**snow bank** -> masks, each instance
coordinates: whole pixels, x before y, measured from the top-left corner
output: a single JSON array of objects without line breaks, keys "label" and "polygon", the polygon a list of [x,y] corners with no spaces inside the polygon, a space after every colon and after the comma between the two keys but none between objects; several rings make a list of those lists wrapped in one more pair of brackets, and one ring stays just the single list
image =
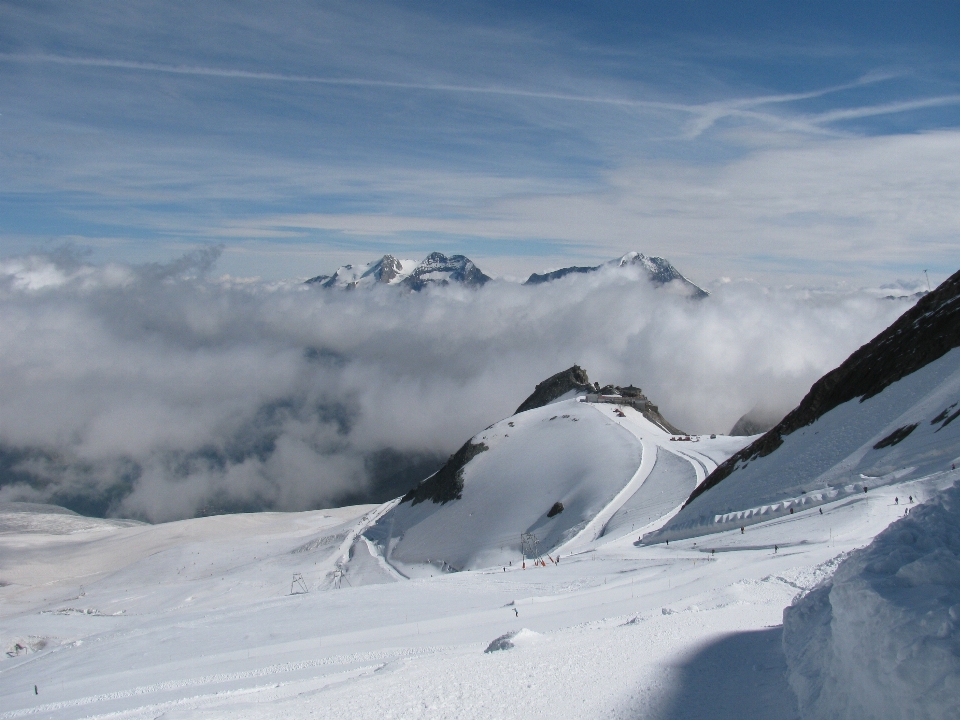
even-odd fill
[{"label": "snow bank", "polygon": [[489,653],[506,650],[519,646],[535,644],[544,639],[541,634],[526,628],[516,631],[512,631],[500,636],[491,642],[484,651],[484,653]]},{"label": "snow bank", "polygon": [[888,528],[867,547],[842,562],[832,580],[799,599],[784,611],[784,648],[789,670],[789,683],[797,694],[804,719],[874,718],[878,720],[908,718],[935,720],[960,717],[960,485],[955,485]]}]

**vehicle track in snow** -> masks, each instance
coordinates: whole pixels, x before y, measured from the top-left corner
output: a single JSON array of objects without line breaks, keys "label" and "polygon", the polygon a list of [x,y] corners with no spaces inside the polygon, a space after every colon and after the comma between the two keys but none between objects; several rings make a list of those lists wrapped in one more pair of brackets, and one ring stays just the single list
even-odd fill
[{"label": "vehicle track in snow", "polygon": [[[620,492],[575,536],[558,548],[555,552],[567,554],[585,549],[589,545],[602,537],[607,525],[616,514],[640,489],[654,468],[658,454],[662,449],[690,463],[696,476],[696,485],[700,485],[710,473],[717,467],[717,463],[708,457],[690,448],[674,448],[668,446],[670,435],[644,418],[642,414],[629,407],[590,405],[591,408],[615,422],[636,437],[642,447],[641,463],[636,472]],[[614,413],[619,408],[624,415],[619,416]]]},{"label": "vehicle track in snow", "polygon": [[621,491],[578,533],[572,538],[555,550],[557,554],[574,552],[601,537],[606,526],[616,513],[639,489],[650,474],[656,462],[657,452],[657,444],[650,441],[631,429],[627,428],[641,442],[641,463],[637,470]]}]

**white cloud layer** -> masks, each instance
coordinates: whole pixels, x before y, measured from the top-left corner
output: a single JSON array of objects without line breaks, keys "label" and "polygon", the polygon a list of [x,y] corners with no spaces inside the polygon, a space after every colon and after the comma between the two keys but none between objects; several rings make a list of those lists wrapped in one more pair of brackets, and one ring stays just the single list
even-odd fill
[{"label": "white cloud layer", "polygon": [[868,292],[832,293],[768,289],[752,283],[720,284],[709,299],[698,302],[653,287],[637,275],[596,273],[530,288],[497,281],[477,291],[449,288],[415,294],[384,288],[368,292],[325,291],[312,287],[208,279],[214,256],[198,254],[168,265],[91,266],[66,257],[34,256],[0,260],[0,500],[58,501],[91,511],[166,520],[231,509],[306,509],[383,493],[382,478],[405,469],[407,482],[486,425],[510,414],[541,379],[579,362],[595,381],[640,385],[673,423],[690,431],[727,431],[740,416],[757,405],[781,413],[793,407],[813,382],[907,309],[904,301],[883,300]]}]

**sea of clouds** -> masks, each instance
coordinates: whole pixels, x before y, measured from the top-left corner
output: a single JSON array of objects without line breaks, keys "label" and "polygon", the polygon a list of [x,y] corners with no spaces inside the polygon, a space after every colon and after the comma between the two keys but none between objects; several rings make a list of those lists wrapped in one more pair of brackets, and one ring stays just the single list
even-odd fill
[{"label": "sea of clouds", "polygon": [[650,284],[640,270],[605,271],[535,286],[495,281],[476,291],[451,286],[414,294],[386,286],[367,291],[326,290],[297,282],[267,283],[214,277],[215,251],[194,253],[169,264],[93,265],[65,252],[0,259],[0,501],[53,502],[91,514],[134,517],[156,522],[227,511],[308,509],[395,497],[437,468],[444,458],[480,429],[512,413],[540,380],[577,362],[598,382],[640,386],[672,423],[691,432],[726,432],[747,411],[780,416],[796,405],[813,382],[908,309],[911,301],[883,299],[880,292],[770,289],[749,281],[717,283],[702,302]]}]

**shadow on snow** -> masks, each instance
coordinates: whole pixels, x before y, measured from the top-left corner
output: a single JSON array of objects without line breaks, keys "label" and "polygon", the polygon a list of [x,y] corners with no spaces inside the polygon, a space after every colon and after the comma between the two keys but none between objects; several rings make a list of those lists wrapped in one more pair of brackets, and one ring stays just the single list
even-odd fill
[{"label": "shadow on snow", "polygon": [[793,720],[799,717],[796,699],[786,680],[786,665],[782,649],[782,627],[772,628],[729,635],[701,649],[676,670],[676,686],[653,716],[659,720]]}]

